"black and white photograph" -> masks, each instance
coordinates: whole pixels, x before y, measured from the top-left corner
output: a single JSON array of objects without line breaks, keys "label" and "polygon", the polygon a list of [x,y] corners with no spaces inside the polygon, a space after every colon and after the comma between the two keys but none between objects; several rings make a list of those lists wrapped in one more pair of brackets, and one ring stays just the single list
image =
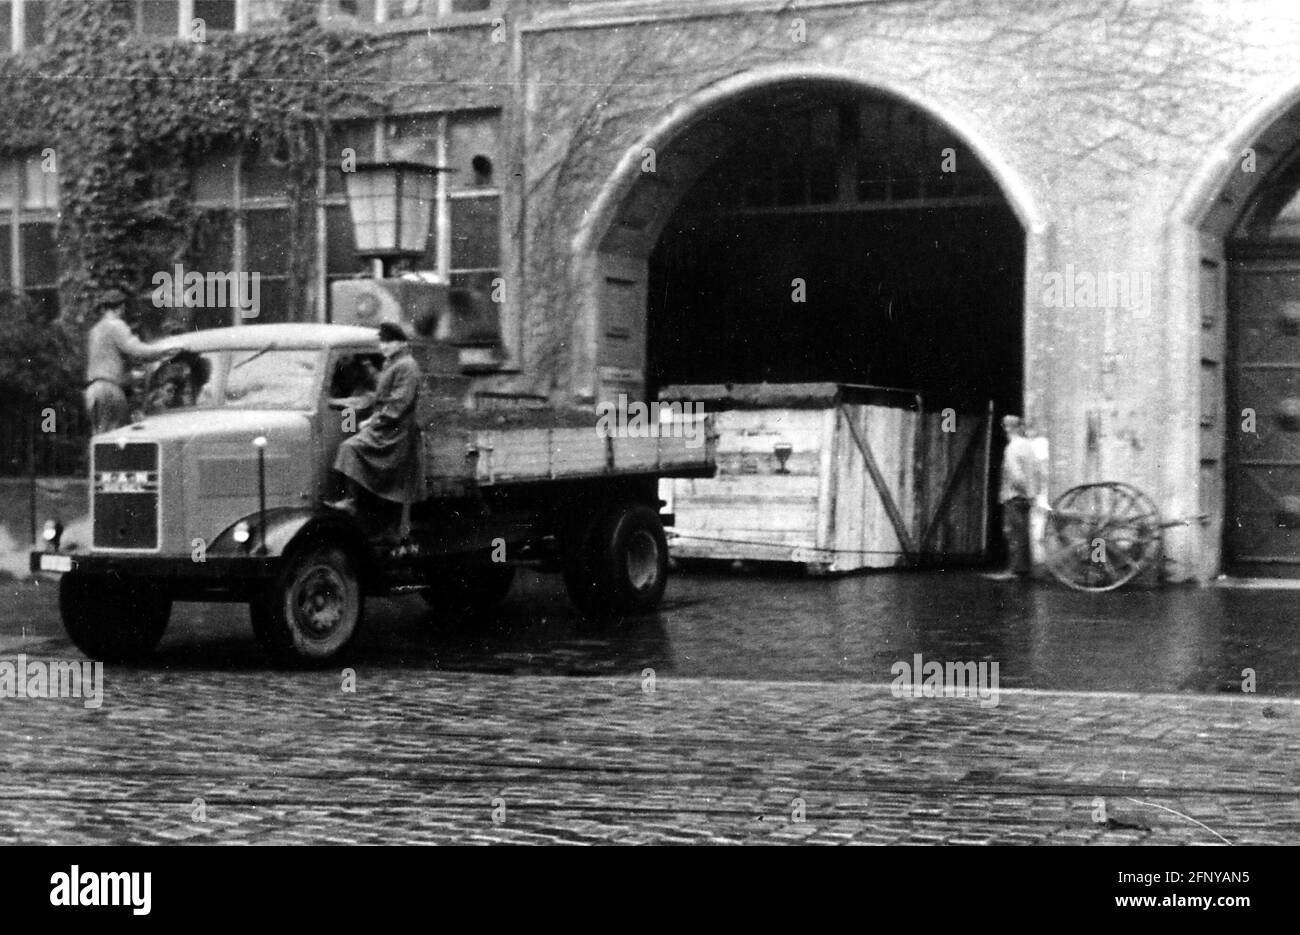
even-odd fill
[{"label": "black and white photograph", "polygon": [[[0,844],[97,845],[1300,845],[1300,4],[1287,0],[0,0]],[[1122,859],[1087,891],[1113,912],[1161,906],[1239,919],[1252,902],[1246,865]],[[148,883],[73,857],[34,898],[53,907],[149,906]]]}]

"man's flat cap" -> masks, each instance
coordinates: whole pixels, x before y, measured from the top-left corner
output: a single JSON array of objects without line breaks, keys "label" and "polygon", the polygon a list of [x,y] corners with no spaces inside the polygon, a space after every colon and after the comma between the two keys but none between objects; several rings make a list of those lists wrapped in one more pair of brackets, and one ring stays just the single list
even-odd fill
[{"label": "man's flat cap", "polygon": [[124,306],[127,301],[127,297],[126,293],[119,289],[107,289],[99,294],[94,304],[95,309],[99,309]]}]

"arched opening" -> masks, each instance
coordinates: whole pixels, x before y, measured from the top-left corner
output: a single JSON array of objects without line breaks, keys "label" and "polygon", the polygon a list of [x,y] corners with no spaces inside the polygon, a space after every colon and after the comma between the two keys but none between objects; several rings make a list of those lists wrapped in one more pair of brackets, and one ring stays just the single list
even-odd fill
[{"label": "arched opening", "polygon": [[987,170],[950,132],[906,103],[855,90],[779,89],[751,97],[704,122],[722,127],[730,144],[707,169],[672,213],[649,259],[647,378],[650,391],[663,384],[742,382],[845,382],[908,388],[963,411],[994,401],[1003,412],[1018,408],[1021,394],[1021,320],[1024,238],[1018,222]]},{"label": "arched opening", "polygon": [[831,80],[783,80],[734,95],[697,116],[646,157],[595,250],[599,323],[592,338],[601,396],[627,391],[651,395],[668,383],[791,382],[829,381],[903,387],[958,409],[994,401],[999,411],[1019,411],[1022,399],[1024,228],[993,175],[966,143],[947,126],[898,97]]},{"label": "arched opening", "polygon": [[[991,402],[999,413],[1022,411],[1025,226],[994,174],[962,136],[913,102],[839,78],[783,77],[715,98],[636,154],[635,180],[595,208],[592,234],[579,237],[579,254],[590,249],[593,319],[586,335],[597,397],[654,397],[667,384],[842,383],[893,387],[919,393],[927,410],[985,415]],[[998,527],[995,491],[990,491],[991,531]],[[993,437],[992,469],[996,477],[1001,445]]]}]

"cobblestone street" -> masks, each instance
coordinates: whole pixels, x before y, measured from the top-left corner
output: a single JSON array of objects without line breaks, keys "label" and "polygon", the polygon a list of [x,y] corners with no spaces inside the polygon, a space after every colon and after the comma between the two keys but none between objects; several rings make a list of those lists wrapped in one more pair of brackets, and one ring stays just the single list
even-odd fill
[{"label": "cobblestone street", "polygon": [[[996,707],[968,698],[896,698],[890,693],[888,667],[846,671],[841,664],[809,680],[806,666],[779,680],[770,670],[803,647],[814,657],[825,649],[836,619],[798,613],[783,617],[784,637],[755,622],[747,658],[724,661],[737,648],[726,625],[699,633],[700,606],[717,617],[775,586],[800,601],[828,583],[680,576],[661,616],[590,633],[578,629],[558,590],[528,582],[493,622],[429,631],[417,601],[372,602],[367,637],[345,664],[355,670],[355,692],[343,692],[341,671],[275,671],[256,654],[241,608],[179,607],[154,667],[106,667],[103,707],[87,710],[80,699],[0,699],[0,841],[37,843],[540,842],[1089,843],[1295,843],[1300,840],[1300,703],[1285,697],[1191,692],[1070,691],[1009,688],[1021,671],[1016,651],[990,655],[973,636],[957,656],[938,623],[896,617],[882,661],[921,652],[936,658],[1002,659],[1002,690]],[[6,657],[78,659],[59,629],[50,587],[10,584],[1,650]],[[935,588],[935,577],[869,576],[829,584],[872,592]],[[1129,596],[1131,601],[1219,601],[1222,595],[1206,590]],[[1148,653],[1150,672],[1168,671],[1168,659]],[[1164,632],[1156,619],[1135,645]],[[1249,595],[1263,608],[1276,598],[1270,593]],[[1071,600],[1044,588],[1037,600]],[[854,648],[860,635],[838,634]]]}]

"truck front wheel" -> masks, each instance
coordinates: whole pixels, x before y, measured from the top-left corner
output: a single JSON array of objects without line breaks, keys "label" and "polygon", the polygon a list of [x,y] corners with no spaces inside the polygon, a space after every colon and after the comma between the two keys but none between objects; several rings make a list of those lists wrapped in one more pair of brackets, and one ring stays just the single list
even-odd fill
[{"label": "truck front wheel", "polygon": [[125,581],[105,575],[64,574],[59,584],[59,607],[64,627],[74,644],[89,657],[105,661],[120,662],[137,660],[146,656],[154,649],[165,631],[171,613],[171,599],[159,591],[154,583],[144,579]]},{"label": "truck front wheel", "polygon": [[584,612],[595,615],[614,614],[636,615],[652,612],[661,602],[668,576],[668,548],[662,524],[657,513],[644,504],[624,504],[594,517],[571,543],[565,558],[565,581],[571,599]]},{"label": "truck front wheel", "polygon": [[323,663],[343,650],[358,631],[364,607],[364,599],[355,561],[347,551],[333,544],[307,547],[289,557],[277,578],[250,603],[250,617],[258,640],[280,661],[294,663]]}]

